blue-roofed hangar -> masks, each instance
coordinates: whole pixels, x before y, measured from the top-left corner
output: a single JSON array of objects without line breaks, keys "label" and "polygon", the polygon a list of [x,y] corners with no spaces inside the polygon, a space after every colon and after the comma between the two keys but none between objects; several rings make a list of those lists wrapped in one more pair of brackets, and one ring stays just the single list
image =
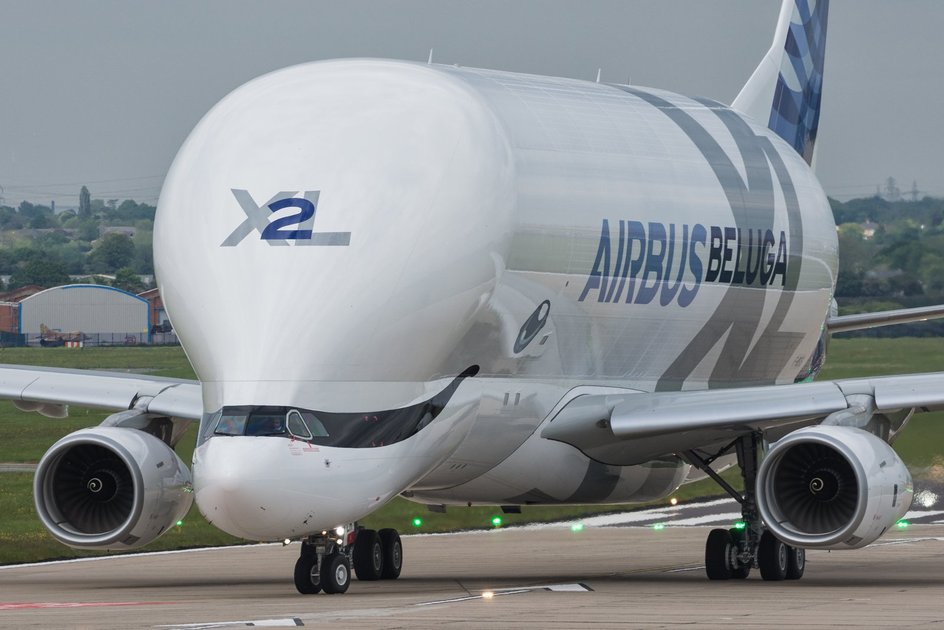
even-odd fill
[{"label": "blue-roofed hangar", "polygon": [[75,284],[50,288],[23,299],[20,304],[19,330],[31,343],[41,336],[43,327],[66,334],[79,333],[86,337],[101,337],[103,342],[122,343],[149,343],[150,308],[147,300],[119,289],[100,285]]}]

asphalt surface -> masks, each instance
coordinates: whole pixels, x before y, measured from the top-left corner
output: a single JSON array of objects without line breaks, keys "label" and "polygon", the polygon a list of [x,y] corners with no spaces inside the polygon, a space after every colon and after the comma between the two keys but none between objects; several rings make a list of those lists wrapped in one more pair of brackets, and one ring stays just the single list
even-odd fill
[{"label": "asphalt surface", "polygon": [[404,569],[399,581],[353,582],[347,594],[302,596],[295,592],[291,576],[299,545],[262,545],[120,557],[0,568],[0,627],[158,628],[288,627],[309,626],[348,628],[596,628],[673,627],[695,623],[704,628],[756,627],[940,627],[944,620],[944,525],[916,525],[894,529],[879,542],[861,551],[809,552],[807,573],[800,581],[764,582],[756,571],[745,581],[708,582],[702,564],[707,520],[729,523],[728,501],[637,512],[585,520],[581,531],[572,531],[570,523],[459,534],[404,536]]}]

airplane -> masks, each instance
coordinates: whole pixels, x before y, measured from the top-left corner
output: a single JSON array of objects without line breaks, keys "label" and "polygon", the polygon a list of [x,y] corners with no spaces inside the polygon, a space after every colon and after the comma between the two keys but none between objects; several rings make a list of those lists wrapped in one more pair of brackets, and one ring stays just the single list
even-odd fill
[{"label": "airplane", "polygon": [[87,337],[80,331],[64,332],[57,330],[50,329],[45,323],[41,323],[40,326],[39,344],[43,347],[59,347],[63,346],[68,342],[83,342]]},{"label": "airplane", "polygon": [[[908,511],[913,491],[911,475],[889,444],[915,413],[944,408],[944,373],[815,381],[834,332],[944,316],[944,306],[839,317],[836,307],[837,235],[827,198],[812,170],[821,101],[828,0],[784,0],[771,48],[731,105],[643,87],[405,61],[353,59],[307,63],[264,75],[231,92],[198,123],[179,151],[163,185],[155,222],[153,259],[166,310],[199,381],[21,366],[0,368],[0,393],[21,409],[61,417],[69,404],[114,410],[101,426],[76,431],[55,443],[38,464],[33,489],[39,518],[53,536],[72,548],[122,550],[140,548],[167,531],[195,502],[210,524],[253,541],[301,540],[293,581],[299,593],[344,593],[354,572],[359,580],[396,579],[404,552],[396,529],[366,530],[358,521],[399,495],[443,510],[451,505],[617,504],[666,499],[682,484],[709,476],[741,503],[744,529],[712,529],[705,545],[706,574],[711,580],[744,579],[755,567],[768,582],[803,577],[806,549],[856,549],[874,542]],[[199,423],[191,473],[173,449],[191,423]],[[717,472],[738,465],[745,489],[734,489]]]}]

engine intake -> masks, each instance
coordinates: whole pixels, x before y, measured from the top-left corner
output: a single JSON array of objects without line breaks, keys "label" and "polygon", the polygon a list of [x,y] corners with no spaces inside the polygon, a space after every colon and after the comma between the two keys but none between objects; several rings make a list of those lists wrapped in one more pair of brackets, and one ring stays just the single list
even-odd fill
[{"label": "engine intake", "polygon": [[775,444],[761,465],[757,481],[758,508],[767,528],[784,542],[797,547],[838,549],[862,547],[874,541],[907,512],[912,500],[912,479],[905,465],[890,446],[879,438],[863,430],[849,427],[817,426],[795,431]]},{"label": "engine intake", "polygon": [[39,463],[34,480],[34,502],[41,521],[52,536],[70,547],[101,549],[133,549],[153,541],[187,513],[192,503],[190,472],[173,450],[158,438],[135,429],[107,427],[78,430],[52,445]]}]

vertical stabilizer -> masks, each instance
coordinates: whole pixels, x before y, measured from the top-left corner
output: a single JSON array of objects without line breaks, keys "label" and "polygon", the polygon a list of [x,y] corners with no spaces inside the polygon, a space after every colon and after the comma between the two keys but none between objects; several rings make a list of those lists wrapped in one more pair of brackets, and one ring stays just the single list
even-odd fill
[{"label": "vertical stabilizer", "polygon": [[773,44],[731,106],[759,121],[767,121],[768,127],[793,146],[811,164],[819,120],[827,27],[828,0],[783,0]]}]

